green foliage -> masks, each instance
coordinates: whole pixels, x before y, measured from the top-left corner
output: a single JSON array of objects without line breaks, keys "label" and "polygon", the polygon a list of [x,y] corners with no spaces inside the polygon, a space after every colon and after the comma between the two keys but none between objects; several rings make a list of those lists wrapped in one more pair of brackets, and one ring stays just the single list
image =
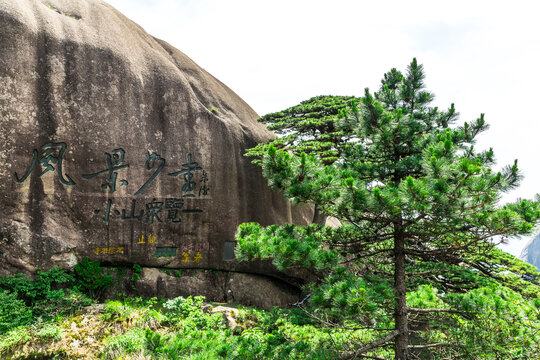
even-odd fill
[{"label": "green foliage", "polygon": [[101,317],[103,320],[110,321],[117,321],[121,322],[127,320],[131,312],[129,307],[124,306],[123,302],[116,300],[112,300],[110,301],[106,301],[104,309],[104,312]]},{"label": "green foliage", "polygon": [[[247,315],[258,325],[244,331],[240,337],[238,349],[235,354],[240,358],[269,359],[336,359],[339,353],[348,349],[350,344],[359,341],[370,340],[380,332],[371,332],[364,330],[351,328],[345,329],[337,327],[325,317],[326,323],[321,325],[320,319],[315,316],[319,315],[324,317],[324,313],[309,314],[299,309],[281,309],[275,308],[269,311],[249,310]],[[389,353],[384,351],[380,355],[385,356]]]},{"label": "green foliage", "polygon": [[151,357],[169,359],[334,359],[338,352],[336,349],[344,346],[351,338],[361,336],[350,331],[322,329],[303,312],[296,310],[287,310],[275,309],[270,311],[250,310],[243,318],[249,318],[252,324],[257,326],[248,328],[239,336],[235,336],[232,331],[219,327],[215,328],[213,315],[218,315],[202,314],[206,320],[206,324],[202,323],[196,328],[185,324],[191,322],[194,312],[201,311],[198,307],[199,299],[192,302],[187,299],[178,298],[170,301],[164,307],[169,309],[183,318],[178,324],[179,329],[176,333],[163,335],[149,330],[145,331],[149,352]]},{"label": "green foliage", "polygon": [[223,319],[221,314],[208,314],[203,311],[202,308],[204,297],[200,296],[192,297],[191,296],[187,298],[179,297],[170,300],[164,303],[163,307],[168,310],[167,317],[173,323],[181,324],[187,330],[193,329],[204,330],[218,330],[223,328]]},{"label": "green foliage", "polygon": [[[540,349],[538,345],[540,338],[540,303],[538,299],[532,300],[527,300],[517,292],[494,283],[490,286],[477,288],[465,293],[447,293],[436,289],[428,285],[421,286],[415,291],[408,294],[407,299],[409,307],[424,309],[428,308],[454,312],[450,313],[443,312],[430,314],[431,316],[412,324],[423,330],[416,332],[418,336],[431,343],[445,342],[451,344],[442,351],[426,351],[423,355],[432,358],[463,356],[468,359],[536,359],[540,357]],[[439,326],[443,321],[447,324],[443,327]]]},{"label": "green foliage", "polygon": [[[247,317],[252,325],[239,336],[222,326],[222,314],[208,314],[203,311],[203,297],[187,298],[178,297],[164,303],[163,308],[176,329],[174,333],[164,333],[149,329],[135,329],[109,339],[102,353],[105,359],[134,356],[156,359],[312,359],[333,359],[337,353],[336,348],[343,347],[353,336],[361,336],[350,331],[334,330],[327,331],[318,327],[316,323],[300,310],[284,310],[276,309],[269,311],[251,310],[242,317],[245,321]],[[115,304],[116,312],[122,311],[120,304]]]},{"label": "green foliage", "polygon": [[131,285],[131,287],[135,292],[136,288],[135,284],[139,279],[140,281],[140,275],[142,272],[142,267],[138,264],[133,264],[132,270],[133,268],[133,274],[131,278],[130,277]]},{"label": "green foliage", "polygon": [[507,288],[499,286],[490,286],[492,287],[475,289],[468,293],[454,295],[448,300],[455,304],[457,308],[472,312],[476,315],[471,319],[462,319],[452,335],[462,344],[466,347],[468,355],[472,358],[485,354],[493,353],[492,358],[511,358],[536,359],[540,357],[540,349],[539,345],[540,337],[540,305],[537,299],[533,301],[527,300],[515,292]]},{"label": "green foliage", "polygon": [[4,276],[0,277],[0,287],[15,293],[29,305],[38,301],[48,299],[53,299],[63,294],[63,290],[59,287],[63,284],[68,284],[73,281],[73,277],[59,267],[55,267],[47,271],[38,270],[36,277],[33,281],[22,274],[18,274],[10,276]]},{"label": "green foliage", "polygon": [[105,274],[103,269],[98,261],[90,261],[86,256],[84,259],[78,262],[74,268],[75,277],[74,288],[82,292],[95,299],[100,298],[107,289],[112,286],[114,282],[111,275]]},{"label": "green foliage", "polygon": [[335,267],[341,259],[337,252],[324,247],[326,239],[333,235],[334,229],[315,224],[314,225],[298,227],[293,225],[278,226],[276,225],[265,228],[255,223],[247,223],[240,226],[237,235],[239,242],[236,252],[238,260],[246,260],[254,258],[264,258],[273,257],[275,266],[282,270],[292,266],[297,265],[316,270],[331,269]]},{"label": "green foliage", "polygon": [[106,343],[101,353],[103,359],[115,359],[124,358],[128,355],[143,354],[146,347],[145,331],[140,328],[135,328],[123,334],[109,338]]},{"label": "green foliage", "polygon": [[[517,187],[522,179],[516,163],[495,171],[493,150],[477,152],[474,147],[476,136],[488,129],[483,114],[474,121],[456,125],[457,113],[453,105],[444,111],[429,105],[435,95],[424,89],[424,68],[414,58],[404,75],[394,68],[383,77],[379,91],[371,93],[367,88],[363,97],[352,102],[348,111],[340,110],[341,117],[332,119],[332,125],[341,135],[335,145],[336,158],[329,162],[322,151],[285,147],[288,138],[294,138],[290,146],[303,145],[304,131],[302,115],[288,109],[281,113],[267,115],[277,129],[284,129],[284,137],[251,150],[249,156],[266,149],[261,165],[270,186],[281,191],[295,203],[311,203],[324,213],[338,218],[344,226],[335,229],[313,226],[275,225],[265,228],[255,224],[242,224],[237,233],[239,259],[270,258],[279,269],[301,267],[311,270],[318,280],[307,288],[313,294],[306,309],[322,321],[335,321],[341,326],[356,321],[356,326],[378,329],[398,329],[394,336],[395,358],[408,359],[410,354],[427,358],[460,357],[477,358],[478,354],[467,350],[467,341],[453,333],[456,328],[455,318],[467,322],[475,332],[491,331],[521,338],[515,341],[523,347],[526,331],[520,332],[507,320],[489,325],[489,319],[461,310],[465,293],[481,298],[480,289],[494,289],[488,296],[496,304],[503,295],[524,304],[519,298],[539,298],[539,274],[531,267],[495,248],[495,240],[529,233],[540,218],[540,199],[519,201],[501,206],[497,205],[501,194]],[[481,358],[497,358],[498,354],[505,354],[500,348],[486,346]],[[430,334],[413,329],[427,327],[438,329]],[[366,355],[346,351],[343,356],[353,357]],[[515,314],[522,310],[507,306],[507,310]],[[534,328],[533,316],[525,319]],[[503,340],[496,336],[491,345]],[[369,343],[360,341],[357,349]],[[429,304],[433,310],[420,306]],[[522,319],[513,314],[512,320]]]},{"label": "green foliage", "polygon": [[18,299],[16,293],[12,293],[5,290],[0,290],[0,334],[1,334],[12,328],[29,323],[32,315],[31,311],[22,300]]},{"label": "green foliage", "polygon": [[[22,274],[17,274],[10,276],[4,276],[0,277],[0,289],[4,289],[8,292],[2,292],[1,306],[8,311],[15,311],[19,308],[19,315],[13,315],[12,319],[8,328],[25,324],[31,319],[51,320],[57,315],[65,313],[70,313],[79,309],[92,303],[92,301],[79,292],[68,287],[74,280],[73,276],[60,268],[56,267],[46,271],[38,270],[35,279],[31,279]],[[29,311],[31,311],[31,317],[29,317]]]},{"label": "green foliage", "polygon": [[37,334],[38,337],[45,341],[58,340],[62,339],[62,331],[61,327],[55,324],[46,324]]},{"label": "green foliage", "polygon": [[104,312],[101,316],[102,321],[115,322],[119,323],[130,322],[140,326],[145,326],[155,328],[168,320],[167,317],[155,309],[158,303],[157,298],[144,299],[137,297],[135,298],[126,298],[122,301],[114,300],[109,300],[105,302]]},{"label": "green foliage", "polygon": [[178,278],[182,276],[182,271],[180,269],[172,271],[174,270],[171,269],[166,269],[162,270],[164,273],[170,276],[173,276]]},{"label": "green foliage", "polygon": [[341,156],[343,146],[350,138],[350,134],[337,128],[336,121],[347,108],[354,107],[358,99],[350,96],[318,96],[302,102],[298,105],[289,108],[279,112],[268,114],[260,118],[259,121],[267,124],[268,128],[281,136],[267,143],[260,144],[253,148],[248,150],[247,155],[255,158],[252,162],[260,164],[263,157],[268,151],[270,146],[290,151],[297,155],[303,153],[317,153],[321,158],[324,164],[331,164]]},{"label": "green foliage", "polygon": [[31,339],[30,333],[27,327],[21,326],[19,327],[13,328],[6,333],[0,334],[0,356],[4,353],[9,351],[15,347],[21,345],[25,343]]},{"label": "green foliage", "polygon": [[138,264],[133,264],[133,269],[134,273],[131,279],[132,282],[135,282],[139,280],[140,279],[140,275],[142,271],[142,267]]},{"label": "green foliage", "polygon": [[175,298],[167,300],[163,305],[163,308],[168,310],[170,316],[175,317],[183,314],[183,305],[186,300],[187,299],[181,296],[180,296]]},{"label": "green foliage", "polygon": [[146,338],[149,345],[150,351],[154,358],[167,359],[197,359],[201,360],[206,359],[231,359],[230,355],[235,347],[235,339],[230,337],[229,333],[219,331],[190,329],[191,330],[181,330],[175,334],[168,334],[163,336],[150,330],[146,330]]},{"label": "green foliage", "polygon": [[[209,304],[204,304],[204,297],[177,298],[162,302],[154,299],[136,298],[106,301],[103,313],[99,315],[103,327],[122,331],[106,339],[100,354],[103,359],[136,358],[161,359],[312,359],[333,359],[339,351],[346,349],[350,341],[373,338],[367,331],[334,329],[323,326],[299,309],[285,310],[242,310],[237,320],[245,330],[240,333],[238,329],[234,331],[225,328],[223,315],[219,313],[208,313]],[[63,316],[55,316],[54,322],[46,323],[33,313],[35,302],[28,306],[12,292],[3,289],[0,293],[0,305],[7,309],[0,314],[12,322],[7,324],[7,331],[0,335],[0,357],[10,356],[26,342],[25,348],[43,349],[43,344],[49,344],[67,337],[80,336],[64,330],[74,322],[79,323],[80,316],[63,320]],[[44,297],[38,292],[31,292],[32,280],[17,275],[14,279],[3,279],[5,283],[25,294],[35,294],[34,298]],[[68,288],[63,288],[66,303],[73,294],[81,295]],[[42,274],[46,278],[62,279],[59,273]],[[51,304],[44,299],[37,302],[41,309]],[[22,323],[29,324],[31,321],[34,325],[12,328]],[[53,313],[60,314],[66,308],[58,308]],[[40,350],[35,353],[30,350],[35,357],[42,356]],[[15,316],[25,317],[25,321],[17,320]],[[337,279],[337,274],[328,281]]]},{"label": "green foliage", "polygon": [[144,334],[145,340],[145,347],[153,358],[180,359],[188,358],[193,359],[220,358],[218,355],[224,353],[222,347],[231,346],[226,343],[232,340],[226,338],[232,335],[223,331],[222,318],[222,314],[207,314],[202,309],[204,298],[202,297],[187,298],[179,297],[167,301],[162,305],[165,311],[165,316],[170,324],[174,324],[175,328],[179,329],[177,333],[173,334],[162,335],[147,328]]},{"label": "green foliage", "polygon": [[348,321],[363,324],[371,324],[377,328],[384,328],[392,322],[392,318],[389,314],[389,304],[393,301],[394,295],[391,282],[384,278],[372,275],[367,275],[363,277],[354,276],[343,268],[336,268],[334,272],[329,276],[325,277],[320,284],[311,287],[311,302],[310,306],[315,309],[327,309],[324,313],[326,318],[331,321],[336,323]]},{"label": "green foliage", "polygon": [[[105,325],[109,329],[122,329],[122,332],[106,339],[100,352],[102,359],[126,359],[131,358],[164,359],[336,359],[339,355],[354,352],[356,344],[370,343],[391,331],[393,323],[386,304],[392,296],[389,284],[374,278],[369,282],[354,277],[344,269],[337,270],[322,286],[313,288],[312,301],[308,308],[260,310],[254,309],[241,310],[237,320],[246,328],[240,333],[223,328],[221,314],[207,314],[202,297],[170,299],[161,305],[156,299],[127,298],[122,301],[107,301],[102,320],[115,322],[115,326]],[[444,343],[448,345],[441,349],[431,348],[416,351],[415,356],[426,359],[437,359],[457,357],[468,359],[538,359],[540,339],[540,303],[538,299],[528,300],[516,292],[495,283],[491,286],[477,288],[465,293],[449,293],[428,285],[421,285],[407,294],[408,307],[419,309],[438,309],[451,312],[434,313],[427,317],[413,317],[411,327],[415,329],[415,344],[432,343]],[[8,351],[18,348],[26,342],[31,350],[33,340],[36,345],[58,340],[63,336],[60,323],[48,323],[41,327],[15,328],[0,336],[0,356],[10,356]],[[389,359],[394,357],[392,350],[386,347],[370,351],[366,356]],[[338,300],[345,295],[349,300],[365,299],[359,310],[347,311],[355,306],[354,301],[345,305]],[[143,319],[145,313],[163,317],[158,326],[153,326]],[[365,322],[370,320],[374,329],[363,329]],[[366,319],[355,317],[353,313],[361,314],[365,310]]]},{"label": "green foliage", "polygon": [[488,274],[507,287],[519,293],[526,298],[532,299],[535,298],[540,298],[540,274],[534,266],[519,259],[497,248],[492,248],[490,252],[485,255],[471,261],[475,261],[475,267]]}]

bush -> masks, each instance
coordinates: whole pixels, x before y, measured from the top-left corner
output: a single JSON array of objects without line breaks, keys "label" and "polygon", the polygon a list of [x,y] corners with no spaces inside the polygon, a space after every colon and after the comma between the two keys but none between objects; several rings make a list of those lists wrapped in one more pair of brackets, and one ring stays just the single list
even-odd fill
[{"label": "bush", "polygon": [[50,320],[59,314],[71,313],[83,307],[91,304],[93,301],[77,291],[72,290],[68,286],[72,284],[74,280],[73,276],[60,268],[56,267],[46,271],[37,270],[36,279],[31,279],[22,274],[0,277],[0,290],[4,289],[0,298],[2,313],[0,316],[5,329],[26,324],[32,319]]},{"label": "bush", "polygon": [[180,297],[167,301],[163,306],[169,310],[167,317],[173,323],[181,323],[184,328],[203,330],[219,330],[223,328],[223,316],[220,314],[207,314],[201,309],[205,298],[201,296],[191,297],[186,298]]},{"label": "bush", "polygon": [[58,315],[63,314],[70,314],[86,306],[92,305],[93,301],[85,295],[67,288],[66,290],[61,289],[60,290],[52,292],[50,294],[47,298],[36,302],[31,305],[34,317],[39,317],[46,321],[53,319]]},{"label": "bush", "polygon": [[18,299],[16,294],[5,290],[0,290],[0,335],[15,327],[27,324],[31,318],[32,312],[22,300]]},{"label": "bush", "polygon": [[169,314],[167,314],[171,317],[175,317],[180,315],[182,311],[182,305],[186,300],[184,297],[180,296],[166,301],[163,305],[164,308],[168,310]]},{"label": "bush", "polygon": [[4,276],[0,277],[0,287],[10,291],[16,293],[18,298],[24,300],[28,306],[41,300],[57,297],[63,293],[62,287],[65,287],[64,283],[69,285],[73,280],[73,277],[68,273],[59,267],[55,267],[46,271],[38,270],[35,280],[29,278],[22,274],[17,274],[10,276]]},{"label": "bush", "polygon": [[103,269],[98,261],[91,261],[86,257],[78,263],[74,268],[75,280],[74,288],[82,292],[95,299],[100,298],[107,289],[112,286],[114,282],[111,275],[105,274]]},{"label": "bush", "polygon": [[107,301],[104,308],[104,312],[101,316],[102,319],[108,321],[116,321],[120,322],[124,321],[128,319],[131,312],[129,308],[125,306],[122,302],[115,300],[111,301]]}]

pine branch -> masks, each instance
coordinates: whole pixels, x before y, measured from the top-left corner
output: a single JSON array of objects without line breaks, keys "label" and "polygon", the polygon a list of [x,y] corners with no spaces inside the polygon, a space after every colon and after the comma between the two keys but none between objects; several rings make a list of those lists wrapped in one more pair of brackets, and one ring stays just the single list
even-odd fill
[{"label": "pine branch", "polygon": [[293,304],[289,304],[291,305],[295,305],[296,306],[301,310],[308,316],[322,324],[330,328],[335,328],[354,331],[361,330],[384,331],[388,331],[395,330],[395,329],[378,328],[370,327],[372,326],[361,327],[349,327],[338,324],[335,323],[327,320],[323,320],[323,319],[308,311],[303,307],[302,307],[300,303],[299,305]]},{"label": "pine branch", "polygon": [[429,309],[417,308],[408,308],[409,313],[410,312],[421,313],[448,313],[465,314],[469,314],[466,312],[449,309],[441,309],[433,308]]},{"label": "pine branch", "polygon": [[503,235],[505,232],[493,232],[493,233],[474,239],[462,245],[458,246],[454,246],[442,248],[428,249],[417,250],[409,248],[404,251],[409,255],[414,255],[422,257],[422,256],[426,256],[447,255],[458,251],[467,249],[475,244],[476,244],[494,236]]},{"label": "pine branch", "polygon": [[396,330],[381,339],[368,344],[361,348],[355,351],[348,351],[341,354],[338,358],[339,360],[351,359],[360,356],[365,353],[382,345],[395,338],[399,334],[400,333]]},{"label": "pine branch", "polygon": [[408,348],[411,349],[423,349],[437,347],[456,347],[456,345],[455,344],[443,343],[431,343],[433,344],[417,345],[409,345]]}]

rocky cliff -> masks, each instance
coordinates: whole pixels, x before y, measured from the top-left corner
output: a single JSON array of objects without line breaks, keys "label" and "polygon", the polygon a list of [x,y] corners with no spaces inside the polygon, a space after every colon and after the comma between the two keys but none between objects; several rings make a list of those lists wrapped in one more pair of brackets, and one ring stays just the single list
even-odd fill
[{"label": "rocky cliff", "polygon": [[[4,212],[0,224],[0,273],[29,272],[58,265],[68,268],[84,257],[110,264],[138,264],[145,268],[206,269],[285,277],[263,263],[242,264],[234,260],[234,233],[238,224],[249,220],[264,224],[305,221],[301,213],[293,212],[282,197],[268,188],[258,169],[243,156],[245,149],[272,136],[257,120],[257,114],[231,90],[166,42],[154,38],[109,5],[99,0],[0,0],[0,158],[0,200]],[[152,290],[162,280],[149,270]],[[213,285],[202,281],[193,288]]]}]

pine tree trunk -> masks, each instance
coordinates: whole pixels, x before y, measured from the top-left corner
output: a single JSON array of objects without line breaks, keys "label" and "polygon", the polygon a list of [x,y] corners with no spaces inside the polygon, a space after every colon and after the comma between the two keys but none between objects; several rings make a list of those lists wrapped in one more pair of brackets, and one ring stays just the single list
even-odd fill
[{"label": "pine tree trunk", "polygon": [[409,355],[408,350],[409,336],[407,307],[406,300],[406,285],[405,262],[405,237],[402,229],[401,224],[396,224],[394,228],[394,261],[395,265],[394,276],[394,286],[396,293],[396,302],[394,311],[395,327],[399,333],[395,339],[394,347],[395,349],[395,360],[407,360]]},{"label": "pine tree trunk", "polygon": [[314,213],[312,223],[317,224],[325,225],[327,217],[327,216],[320,211],[320,207],[316,204],[314,206]]}]

